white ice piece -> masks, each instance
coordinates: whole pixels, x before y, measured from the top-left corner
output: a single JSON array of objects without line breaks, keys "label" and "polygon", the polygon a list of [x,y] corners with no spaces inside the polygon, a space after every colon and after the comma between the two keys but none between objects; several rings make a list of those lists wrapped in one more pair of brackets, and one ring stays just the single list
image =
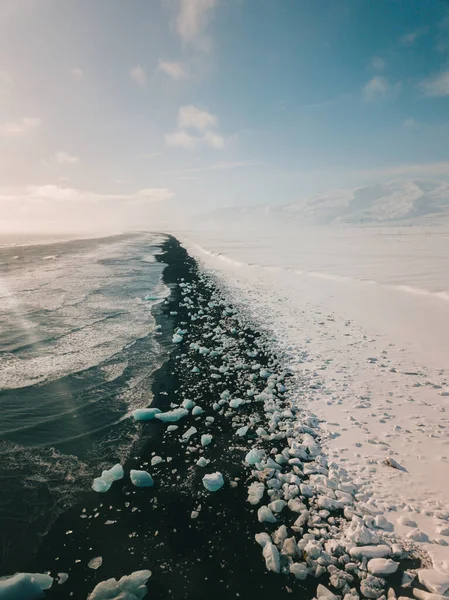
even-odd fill
[{"label": "white ice piece", "polygon": [[204,457],[200,457],[197,461],[196,464],[201,467],[204,467],[208,465],[210,461]]},{"label": "white ice piece", "polygon": [[112,578],[102,582],[97,585],[88,597],[88,600],[141,600],[146,596],[147,592],[146,583],[151,575],[151,571],[147,570],[143,570],[135,572],[128,576],[124,576],[119,580]]},{"label": "white ice piece", "polygon": [[265,488],[264,484],[261,482],[253,482],[248,489],[248,496],[247,500],[250,504],[254,505],[258,504],[261,500],[264,494]]},{"label": "white ice piece", "polygon": [[309,573],[309,571],[306,563],[292,563],[289,567],[290,573],[294,575],[297,579],[301,580],[305,580],[307,577]]},{"label": "white ice piece", "polygon": [[252,448],[247,454],[245,458],[245,461],[250,465],[254,465],[259,462],[261,461],[265,454],[266,453],[262,450],[256,448]]},{"label": "white ice piece", "polygon": [[427,588],[430,592],[441,595],[444,595],[449,588],[449,573],[446,573],[432,569],[422,569],[418,571],[418,576],[419,582]]},{"label": "white ice piece", "polygon": [[191,426],[182,436],[182,438],[185,440],[189,440],[196,432],[197,434],[197,430],[195,427]]},{"label": "white ice piece", "polygon": [[49,589],[53,583],[53,578],[45,574],[16,573],[15,575],[6,577],[0,579],[0,600],[32,600],[39,599],[44,597],[43,591]]},{"label": "white ice piece", "polygon": [[259,522],[263,522],[276,523],[277,521],[276,517],[274,516],[272,511],[266,505],[262,506],[258,509],[258,518]]},{"label": "white ice piece", "polygon": [[153,456],[151,460],[151,466],[155,466],[164,462],[162,457],[158,456]]},{"label": "white ice piece", "polygon": [[271,542],[267,542],[263,548],[263,557],[264,555],[267,570],[272,572],[279,573],[280,571],[280,562],[279,553],[277,547]]},{"label": "white ice piece", "polygon": [[88,567],[91,569],[95,570],[99,568],[102,564],[103,560],[101,556],[91,559],[88,563]]},{"label": "white ice piece", "polygon": [[202,446],[206,446],[210,444],[212,440],[213,436],[209,434],[203,434],[201,437],[201,442]]},{"label": "white ice piece", "polygon": [[182,407],[181,407],[165,412],[156,414],[155,417],[160,420],[164,422],[175,422],[188,415],[188,410]]},{"label": "white ice piece", "polygon": [[368,562],[367,566],[370,573],[376,576],[387,576],[396,572],[400,564],[390,559],[382,558],[373,558]]},{"label": "white ice piece", "polygon": [[144,409],[140,409],[134,410],[132,414],[135,420],[140,421],[145,421],[154,419],[155,415],[162,412],[159,408],[142,408]]},{"label": "white ice piece", "polygon": [[194,416],[198,416],[204,413],[204,410],[199,406],[195,406],[192,410],[192,415]]},{"label": "white ice piece", "polygon": [[113,482],[121,479],[124,477],[124,473],[123,466],[118,463],[109,469],[103,471],[101,477],[95,478],[92,485],[92,489],[97,492],[103,493],[109,490]]},{"label": "white ice piece", "polygon": [[224,480],[223,476],[220,472],[216,472],[211,474],[207,474],[202,478],[203,486],[210,492],[215,492],[219,490],[224,484]]},{"label": "white ice piece", "polygon": [[350,549],[349,553],[351,557],[361,558],[365,557],[369,559],[382,558],[388,557],[391,553],[391,548],[386,545],[380,545],[376,546],[363,546],[355,547]]},{"label": "white ice piece", "polygon": [[154,484],[153,478],[151,476],[147,471],[141,470],[130,470],[130,477],[132,484],[136,487],[152,487]]}]

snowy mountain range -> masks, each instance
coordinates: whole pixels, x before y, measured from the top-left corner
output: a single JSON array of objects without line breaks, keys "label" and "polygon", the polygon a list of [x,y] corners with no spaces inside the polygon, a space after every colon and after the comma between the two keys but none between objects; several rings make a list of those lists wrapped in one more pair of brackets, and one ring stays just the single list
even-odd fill
[{"label": "snowy mountain range", "polygon": [[449,223],[449,183],[437,181],[411,180],[375,184],[353,189],[344,189],[305,198],[290,204],[277,204],[224,208],[210,213],[205,217],[209,223],[221,223],[225,222],[238,223],[267,224],[271,222],[303,225],[322,224],[408,225],[406,224],[435,225],[444,221]]}]

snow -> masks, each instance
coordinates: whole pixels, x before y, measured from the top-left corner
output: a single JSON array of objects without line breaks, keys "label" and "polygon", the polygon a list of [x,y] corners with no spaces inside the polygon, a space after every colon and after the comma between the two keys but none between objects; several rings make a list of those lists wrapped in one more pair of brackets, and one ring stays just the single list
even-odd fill
[{"label": "snow", "polygon": [[146,596],[147,592],[146,583],[151,575],[151,571],[147,570],[141,570],[133,573],[118,580],[112,578],[98,584],[90,594],[87,600],[141,600]]},{"label": "snow", "polygon": [[446,593],[449,588],[449,573],[446,573],[431,569],[422,569],[418,571],[418,578],[420,583],[426,587],[429,591],[433,593],[442,595]]},{"label": "snow", "polygon": [[178,422],[181,418],[185,417],[189,414],[188,410],[182,407],[180,407],[170,411],[159,413],[155,415],[156,418],[164,422]]},{"label": "snow", "polygon": [[147,471],[141,470],[130,470],[130,478],[133,485],[140,488],[147,487],[152,487],[154,484],[153,478],[151,476]]},{"label": "snow", "polygon": [[103,493],[109,490],[113,482],[122,479],[124,476],[124,470],[121,464],[116,464],[108,470],[103,470],[101,477],[95,478],[92,485],[92,489],[97,492]]},{"label": "snow", "polygon": [[162,412],[160,409],[156,408],[143,408],[145,409],[140,409],[134,410],[132,414],[135,420],[140,421],[153,420],[156,415],[157,414]]},{"label": "snow", "polygon": [[[448,445],[449,417],[446,395],[449,391],[449,255],[447,251],[448,227],[374,228],[341,227],[262,229],[255,225],[250,228],[186,232],[183,241],[188,249],[231,295],[234,306],[245,312],[254,324],[266,331],[278,353],[284,357],[294,378],[287,385],[304,413],[314,415],[320,422],[319,429],[325,437],[327,460],[345,468],[349,484],[355,483],[362,513],[381,517],[368,528],[365,524],[350,526],[347,540],[362,546],[379,544],[379,535],[386,531],[416,542],[428,553],[438,570],[447,558],[446,533],[449,523],[442,515],[449,513]],[[344,504],[345,515],[354,514],[347,497],[335,495],[324,493],[322,503],[330,511],[336,502]],[[253,467],[265,458],[250,453],[245,460]],[[290,459],[303,460],[299,449]],[[369,580],[364,585],[368,591],[374,584]]]},{"label": "snow", "polygon": [[51,588],[53,582],[53,578],[45,574],[37,574],[19,573],[12,576],[4,577],[0,578],[0,600],[32,600],[45,597],[43,591]]},{"label": "snow", "polygon": [[215,492],[219,490],[224,484],[224,480],[223,476],[219,471],[214,473],[205,475],[202,480],[203,486],[210,492]]}]

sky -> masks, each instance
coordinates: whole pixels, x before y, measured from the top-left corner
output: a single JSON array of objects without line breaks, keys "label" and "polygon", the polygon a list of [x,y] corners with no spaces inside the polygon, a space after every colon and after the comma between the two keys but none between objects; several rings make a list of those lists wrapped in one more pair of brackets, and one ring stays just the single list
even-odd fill
[{"label": "sky", "polygon": [[0,4],[0,231],[79,229],[115,230],[145,228],[225,206],[264,203],[286,203],[314,193],[401,178],[449,179],[449,0],[134,0],[2,0]]}]

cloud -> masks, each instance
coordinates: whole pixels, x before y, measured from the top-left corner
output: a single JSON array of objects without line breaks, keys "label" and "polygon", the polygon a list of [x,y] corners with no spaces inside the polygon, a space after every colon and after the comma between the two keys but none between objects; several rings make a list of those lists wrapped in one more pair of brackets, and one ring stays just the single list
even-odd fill
[{"label": "cloud", "polygon": [[421,37],[427,33],[428,29],[427,27],[422,27],[408,33],[401,37],[400,40],[401,43],[407,45],[411,45],[415,43],[417,39]]},{"label": "cloud", "polygon": [[195,137],[184,131],[178,131],[165,135],[165,142],[167,146],[187,148],[192,149],[196,147],[199,140]]},{"label": "cloud", "polygon": [[385,60],[377,56],[372,58],[371,63],[371,67],[375,70],[381,72],[385,70],[386,64]]},{"label": "cloud", "polygon": [[179,109],[178,120],[178,124],[180,128],[195,129],[202,131],[215,127],[217,124],[217,118],[212,114],[205,110],[202,110],[192,104],[187,106],[184,106]]},{"label": "cloud", "polygon": [[14,121],[10,121],[0,124],[0,134],[10,137],[23,137],[28,135],[34,132],[39,129],[42,123],[41,119],[34,117],[24,117]]},{"label": "cloud", "polygon": [[84,76],[84,72],[81,68],[77,67],[74,67],[71,69],[71,73],[74,78],[79,80],[83,78]]},{"label": "cloud", "polygon": [[61,151],[59,151],[53,156],[54,161],[60,165],[73,165],[79,162],[80,161],[79,157],[71,155],[65,152]]},{"label": "cloud", "polygon": [[408,118],[403,122],[403,126],[408,129],[415,129],[419,127],[420,125],[420,123],[414,119],[412,118]]},{"label": "cloud", "polygon": [[146,87],[147,79],[145,70],[140,66],[136,66],[130,70],[130,75],[131,79],[135,81],[137,85],[143,88]]},{"label": "cloud", "polygon": [[219,149],[223,149],[225,146],[225,141],[224,137],[214,132],[209,131],[204,134],[203,139],[207,144],[214,148]]},{"label": "cloud", "polygon": [[396,95],[400,90],[402,85],[400,81],[393,85],[392,86],[389,82],[385,77],[379,76],[375,76],[367,83],[363,89],[364,97],[366,101],[374,101],[380,99],[384,99]]},{"label": "cloud", "polygon": [[176,80],[181,80],[189,78],[189,73],[188,69],[179,62],[167,61],[162,61],[162,59],[159,63],[158,69],[166,74]]},{"label": "cloud", "polygon": [[0,213],[2,217],[2,230],[17,231],[68,231],[72,232],[95,231],[117,232],[131,229],[136,230],[154,227],[157,219],[164,218],[164,213],[169,215],[173,212],[165,204],[174,197],[174,193],[166,188],[145,188],[129,193],[110,194],[84,190],[52,184],[7,188],[0,188]]},{"label": "cloud", "polygon": [[180,0],[180,6],[177,21],[177,31],[183,41],[188,42],[199,42],[207,27],[211,14],[216,6],[217,0]]},{"label": "cloud", "polygon": [[449,69],[424,81],[420,85],[425,95],[429,97],[440,97],[449,96]]},{"label": "cloud", "polygon": [[357,171],[357,175],[368,176],[391,177],[402,176],[404,175],[413,177],[420,176],[449,176],[449,161],[439,161],[441,162],[427,163],[419,163],[405,164]]},{"label": "cloud", "polygon": [[232,162],[219,162],[215,163],[201,167],[186,169],[179,171],[170,173],[175,175],[182,174],[189,174],[203,172],[221,170],[228,170],[253,166],[259,165],[260,163],[253,161],[234,161]]},{"label": "cloud", "polygon": [[145,159],[150,159],[155,158],[161,156],[161,152],[153,152],[151,153],[147,153],[138,155],[138,158]]}]

